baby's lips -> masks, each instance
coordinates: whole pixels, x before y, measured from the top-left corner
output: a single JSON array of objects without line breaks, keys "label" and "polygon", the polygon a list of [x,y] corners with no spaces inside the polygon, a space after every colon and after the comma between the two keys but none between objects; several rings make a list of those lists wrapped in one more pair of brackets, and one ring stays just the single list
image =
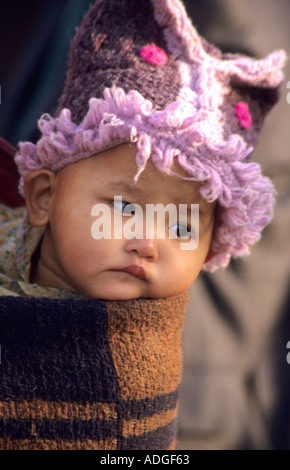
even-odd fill
[{"label": "baby's lips", "polygon": [[146,279],[146,274],[144,268],[140,266],[136,265],[131,265],[124,268],[120,269],[120,271],[129,273],[139,278],[140,279]]}]

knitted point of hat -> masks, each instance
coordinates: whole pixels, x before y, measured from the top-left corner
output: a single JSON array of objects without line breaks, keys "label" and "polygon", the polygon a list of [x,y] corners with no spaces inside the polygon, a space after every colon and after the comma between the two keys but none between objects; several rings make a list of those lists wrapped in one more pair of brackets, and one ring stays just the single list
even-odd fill
[{"label": "knitted point of hat", "polygon": [[[65,84],[56,115],[64,108],[70,108],[74,122],[80,123],[87,112],[90,97],[102,98],[105,89],[111,87],[122,88],[126,93],[134,89],[151,101],[156,109],[162,109],[169,103],[175,101],[180,87],[180,79],[175,58],[168,48],[166,40],[160,26],[155,19],[154,4],[148,0],[118,0],[102,0],[95,3],[84,17],[71,44],[68,62],[68,69]],[[150,45],[152,50],[152,43],[155,48],[155,61],[146,61],[140,52]],[[157,50],[160,59],[156,61]]]}]

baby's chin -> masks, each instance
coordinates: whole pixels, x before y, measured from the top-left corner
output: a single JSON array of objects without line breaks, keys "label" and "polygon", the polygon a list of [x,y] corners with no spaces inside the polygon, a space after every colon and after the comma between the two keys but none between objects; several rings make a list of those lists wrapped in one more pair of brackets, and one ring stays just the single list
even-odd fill
[{"label": "baby's chin", "polygon": [[154,300],[159,299],[164,299],[172,297],[179,294],[183,293],[185,290],[180,291],[176,292],[169,292],[165,291],[160,291],[160,293],[156,292],[157,293],[147,293],[149,294],[140,293],[136,294],[123,292],[119,293],[116,292],[112,293],[106,293],[91,295],[84,296],[89,300],[93,300],[116,301],[128,301],[142,299]]},{"label": "baby's chin", "polygon": [[134,292],[123,290],[119,291],[109,292],[104,291],[101,293],[93,293],[80,294],[89,300],[93,300],[116,301],[127,301],[141,299],[155,299],[169,297],[172,295],[163,295],[162,293],[158,294],[158,292],[154,293]]},{"label": "baby's chin", "polygon": [[88,291],[84,292],[80,292],[78,293],[89,300],[94,300],[117,301],[127,301],[136,299],[141,298],[150,298],[150,296],[138,291],[130,289],[117,289],[111,288],[113,289],[104,289],[100,291],[96,291],[92,290],[89,293]]},{"label": "baby's chin", "polygon": [[84,298],[90,300],[121,301],[126,301],[140,299],[157,299],[166,298],[181,294],[187,289],[187,285],[178,286],[177,283],[169,283],[163,284],[160,282],[151,282],[147,280],[138,279],[134,276],[122,273],[122,277],[117,274],[110,276],[110,280],[108,282],[108,275],[104,278],[85,283],[75,283],[70,290]]}]

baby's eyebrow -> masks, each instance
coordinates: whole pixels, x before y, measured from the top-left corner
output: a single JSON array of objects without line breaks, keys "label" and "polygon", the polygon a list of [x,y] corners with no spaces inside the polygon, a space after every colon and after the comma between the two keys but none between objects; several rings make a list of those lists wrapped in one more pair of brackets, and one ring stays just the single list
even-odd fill
[{"label": "baby's eyebrow", "polygon": [[[134,195],[138,197],[139,196],[144,198],[148,198],[149,192],[142,188],[136,187],[134,183],[127,182],[123,181],[111,181],[106,185],[107,189],[112,190],[122,193]],[[199,193],[200,192],[196,192],[196,197],[192,203],[186,202],[181,198],[177,196],[173,199],[172,203],[178,206],[181,204],[187,204],[187,211],[189,215],[192,210],[191,204],[198,205],[199,207],[199,213],[203,213],[203,206],[205,203],[205,201]]]},{"label": "baby's eyebrow", "polygon": [[144,191],[139,188],[138,188],[133,184],[121,181],[114,181],[116,182],[111,182],[107,184],[107,189],[121,192],[122,193],[133,194],[137,195],[138,194],[146,195]]},{"label": "baby's eyebrow", "polygon": [[133,185],[120,181],[115,181],[117,182],[112,182],[108,183],[108,187],[111,189],[120,189],[125,190],[129,192],[132,192],[136,190]]}]

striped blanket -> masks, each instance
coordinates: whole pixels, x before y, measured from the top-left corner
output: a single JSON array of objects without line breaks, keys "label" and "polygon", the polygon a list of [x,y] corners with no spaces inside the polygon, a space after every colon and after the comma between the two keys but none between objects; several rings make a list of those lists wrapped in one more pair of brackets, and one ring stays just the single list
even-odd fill
[{"label": "striped blanket", "polygon": [[12,297],[0,297],[0,341],[1,353],[0,376],[0,450],[30,450],[34,449],[57,450],[96,450],[173,449],[176,444],[176,421],[178,406],[178,390],[182,373],[182,354],[181,337],[188,296],[184,294],[166,299],[118,301],[105,301]]}]

